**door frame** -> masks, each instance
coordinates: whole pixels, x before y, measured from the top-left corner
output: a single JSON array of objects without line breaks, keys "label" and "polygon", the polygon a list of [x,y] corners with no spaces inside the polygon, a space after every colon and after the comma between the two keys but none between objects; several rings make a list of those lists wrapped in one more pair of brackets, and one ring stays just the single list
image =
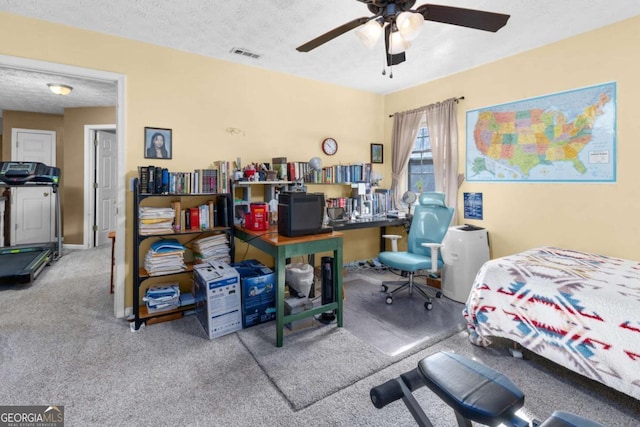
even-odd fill
[{"label": "door frame", "polygon": [[117,144],[118,148],[116,172],[118,185],[116,211],[116,236],[121,236],[115,240],[114,296],[114,315],[120,319],[131,313],[131,307],[125,309],[125,281],[126,275],[125,264],[126,200],[126,160],[125,156],[126,112],[126,75],[112,72],[73,66],[50,62],[4,55],[0,54],[0,65],[22,69],[54,73],[115,82],[117,87],[116,123],[117,131]]},{"label": "door frame", "polygon": [[113,124],[105,124],[101,125],[84,125],[84,148],[85,152],[84,167],[84,205],[83,248],[87,249],[92,247],[93,225],[97,214],[95,211],[95,192],[93,186],[94,179],[93,172],[96,166],[95,161],[95,154],[98,149],[94,144],[95,132],[102,130],[111,130],[116,131],[116,137],[118,136],[117,125]]}]

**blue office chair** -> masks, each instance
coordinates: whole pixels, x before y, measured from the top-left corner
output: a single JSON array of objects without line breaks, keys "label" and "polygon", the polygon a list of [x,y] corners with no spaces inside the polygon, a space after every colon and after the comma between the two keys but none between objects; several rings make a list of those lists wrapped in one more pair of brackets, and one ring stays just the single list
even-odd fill
[{"label": "blue office chair", "polygon": [[[432,274],[437,273],[443,266],[442,256],[439,249],[450,225],[454,210],[446,206],[444,193],[434,192],[428,192],[419,194],[418,203],[412,217],[407,240],[407,251],[397,251],[397,241],[402,237],[398,235],[383,235],[383,237],[391,240],[392,251],[383,251],[377,256],[380,262],[392,270],[398,270],[409,277],[407,281],[388,293],[388,283],[382,283],[382,291],[386,293],[386,304],[393,304],[393,295],[407,288],[410,295],[415,290],[427,300],[424,305],[427,310],[433,309],[432,299],[428,294],[426,288],[421,285],[414,283],[414,274],[420,270],[427,270]],[[441,295],[439,291],[437,297]]]}]

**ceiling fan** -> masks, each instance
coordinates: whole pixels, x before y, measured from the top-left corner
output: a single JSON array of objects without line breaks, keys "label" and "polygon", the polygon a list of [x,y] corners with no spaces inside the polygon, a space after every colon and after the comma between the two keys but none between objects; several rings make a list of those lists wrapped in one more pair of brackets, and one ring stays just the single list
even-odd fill
[{"label": "ceiling fan", "polygon": [[424,20],[439,22],[492,32],[496,32],[506,24],[511,15],[441,5],[423,4],[414,9],[415,0],[357,0],[366,4],[373,16],[357,18],[323,34],[296,48],[299,52],[308,52],[357,27],[361,27],[356,34],[365,45],[371,48],[375,45],[383,30],[385,35],[385,48],[388,66],[396,65],[405,61],[405,50],[409,47],[410,41],[417,36]]}]

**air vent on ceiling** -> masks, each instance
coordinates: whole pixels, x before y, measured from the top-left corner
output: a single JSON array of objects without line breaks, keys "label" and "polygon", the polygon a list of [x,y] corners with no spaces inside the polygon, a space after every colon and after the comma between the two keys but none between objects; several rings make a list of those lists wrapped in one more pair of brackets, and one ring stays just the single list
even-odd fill
[{"label": "air vent on ceiling", "polygon": [[234,48],[236,47],[232,48],[230,52],[241,56],[248,57],[255,59],[258,59],[262,56],[251,52],[246,49],[240,48]]}]

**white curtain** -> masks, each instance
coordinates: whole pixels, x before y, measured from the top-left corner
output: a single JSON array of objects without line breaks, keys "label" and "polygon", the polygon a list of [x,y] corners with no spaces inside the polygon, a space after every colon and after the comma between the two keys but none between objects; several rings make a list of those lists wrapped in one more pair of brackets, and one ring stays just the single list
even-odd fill
[{"label": "white curtain", "polygon": [[458,143],[456,109],[457,103],[456,98],[452,98],[426,107],[426,116],[433,156],[436,191],[444,192],[446,196],[445,200],[448,206],[456,208],[457,204],[458,186]]},{"label": "white curtain", "polygon": [[[457,204],[457,196],[459,184],[458,177],[458,143],[456,109],[458,99],[452,98],[447,100],[409,111],[394,114],[394,118],[392,138],[392,181],[391,188],[395,197],[396,206],[399,206],[402,194],[406,189],[406,179],[409,159],[422,119],[426,114],[426,124],[429,132],[433,156],[435,183],[435,190],[445,193],[445,200],[448,206],[455,208]],[[455,214],[451,224],[454,226],[457,222]]]},{"label": "white curtain", "polygon": [[402,194],[406,189],[405,179],[409,158],[418,132],[420,123],[424,113],[423,109],[416,110],[399,113],[394,114],[393,130],[392,135],[392,179],[391,188],[395,201],[395,206],[400,206],[400,201]]}]

